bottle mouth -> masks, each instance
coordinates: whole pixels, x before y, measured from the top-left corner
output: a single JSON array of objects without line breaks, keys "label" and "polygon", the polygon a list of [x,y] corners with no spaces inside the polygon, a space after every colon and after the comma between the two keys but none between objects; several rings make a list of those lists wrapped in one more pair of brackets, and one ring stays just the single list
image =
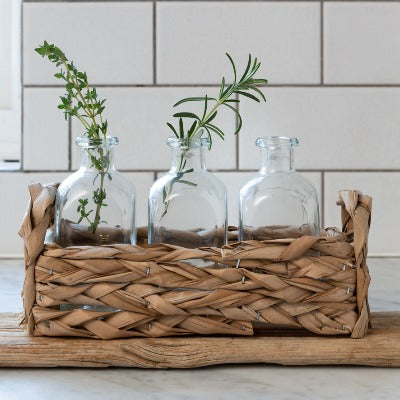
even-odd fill
[{"label": "bottle mouth", "polygon": [[205,147],[209,147],[210,142],[208,138],[188,139],[184,139],[173,137],[169,137],[167,140],[167,145],[173,148],[184,148],[189,149],[187,148]]},{"label": "bottle mouth", "polygon": [[119,140],[117,137],[113,137],[109,136],[101,138],[88,138],[87,136],[83,136],[81,137],[77,137],[75,141],[76,145],[80,146],[82,148],[90,148],[109,147],[113,147],[119,144]]},{"label": "bottle mouth", "polygon": [[299,141],[298,139],[293,137],[271,136],[266,136],[268,137],[262,137],[257,139],[256,141],[256,145],[261,148],[272,148],[295,147],[299,145]]}]

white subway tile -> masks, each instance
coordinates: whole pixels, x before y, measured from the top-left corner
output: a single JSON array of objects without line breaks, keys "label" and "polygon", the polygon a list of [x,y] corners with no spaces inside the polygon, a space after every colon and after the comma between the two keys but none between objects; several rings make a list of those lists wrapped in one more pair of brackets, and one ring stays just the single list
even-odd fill
[{"label": "white subway tile", "polygon": [[350,189],[360,190],[364,194],[371,196],[373,200],[371,229],[369,239],[369,254],[381,254],[388,255],[393,254],[400,255],[400,243],[398,235],[398,228],[400,219],[398,209],[400,202],[400,173],[392,172],[362,172],[358,173],[327,173],[325,176],[325,220],[327,226],[336,226],[341,228],[340,211],[336,203],[339,190]]},{"label": "white subway tile", "polygon": [[300,169],[387,169],[400,168],[400,159],[399,155],[400,143],[399,127],[400,123],[400,88],[274,88],[266,88],[267,103],[259,104],[243,100],[240,107],[244,122],[243,130],[239,135],[239,166],[243,169],[259,168],[258,150],[254,144],[255,138],[263,136],[293,136],[300,139],[300,147],[295,150],[295,166]]},{"label": "white subway tile", "polygon": [[56,70],[55,66],[42,58],[33,50],[45,40],[60,47],[70,59],[74,60],[77,67],[87,72],[90,82],[108,84],[151,83],[153,78],[152,56],[153,52],[152,25],[152,2],[102,2],[70,3],[66,2],[54,3],[37,3],[24,3],[23,14],[23,32],[24,84],[54,84],[57,80],[53,76]]},{"label": "white subway tile", "polygon": [[60,102],[59,96],[63,94],[63,89],[59,88],[25,88],[24,93],[23,124],[23,165],[25,170],[62,170],[68,168],[68,123],[64,118],[63,112],[56,107]]},{"label": "white subway tile", "polygon": [[268,78],[271,83],[309,83],[314,84],[320,82],[320,4],[311,2],[189,2],[157,2],[157,79],[159,83],[219,83],[223,73],[231,79],[231,68],[224,52],[229,52],[237,62],[237,66],[244,69],[248,53],[258,57],[263,63],[259,74]]},{"label": "white subway tile", "polygon": [[123,173],[127,178],[131,180],[136,190],[136,226],[147,226],[148,220],[147,216],[148,200],[148,194],[151,187],[154,181],[154,174],[150,172],[141,172],[139,173]]},{"label": "white subway tile", "polygon": [[20,227],[29,199],[28,184],[38,182],[42,183],[61,182],[69,174],[61,173],[10,173],[2,172],[0,175],[0,186],[7,189],[7,196],[0,196],[0,208],[2,211],[1,217],[2,227],[4,233],[1,238],[0,245],[0,256],[19,256],[23,255],[23,242],[17,233]]},{"label": "white subway tile", "polygon": [[[239,204],[239,194],[240,190],[244,183],[250,179],[255,176],[256,172],[220,172],[215,175],[224,182],[227,188],[228,194],[228,224],[238,226]],[[301,173],[306,178],[313,184],[316,189],[320,203],[321,201],[321,173],[307,172],[309,173]]]},{"label": "white subway tile", "polygon": [[325,2],[324,7],[324,75],[326,83],[357,84],[381,84],[400,83],[400,3],[396,2],[390,3],[386,2]]},{"label": "white subway tile", "polygon": [[[174,134],[165,123],[170,122],[176,124],[172,115],[178,111],[195,111],[201,114],[203,105],[199,102],[192,104],[187,103],[175,109],[171,106],[183,97],[212,95],[218,88],[194,87],[196,88],[100,88],[98,92],[100,96],[107,99],[105,114],[109,123],[108,134],[119,137],[120,143],[116,151],[116,167],[122,169],[138,169],[167,170],[170,165],[170,150],[166,144],[166,139]],[[223,109],[215,121],[219,118],[219,124],[226,133],[226,139],[223,141],[218,138],[214,140],[213,148],[207,158],[207,164],[209,169],[231,169],[236,167],[236,139],[233,135],[235,124],[235,117],[232,111]],[[81,135],[83,131],[78,120],[72,123],[73,137]],[[79,164],[79,153],[73,144],[73,167],[76,168]]]}]

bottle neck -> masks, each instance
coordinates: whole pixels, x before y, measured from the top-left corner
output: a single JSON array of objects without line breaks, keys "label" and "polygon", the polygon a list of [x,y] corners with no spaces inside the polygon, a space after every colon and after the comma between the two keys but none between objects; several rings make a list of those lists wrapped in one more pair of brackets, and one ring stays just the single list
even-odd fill
[{"label": "bottle neck", "polygon": [[205,153],[208,149],[207,147],[199,143],[195,143],[193,144],[189,144],[189,146],[175,146],[171,147],[171,156],[172,154],[170,172],[175,173],[189,170],[193,170],[193,172],[200,170],[206,170],[205,161]]},{"label": "bottle neck", "polygon": [[111,170],[115,170],[114,161],[114,147],[108,146],[100,146],[98,147],[82,147],[81,149],[80,168],[83,169],[100,171],[102,170],[107,171]]},{"label": "bottle neck", "polygon": [[294,165],[294,152],[292,146],[284,146],[280,147],[261,147],[261,165],[260,174],[270,174],[280,172],[292,172],[295,170]]}]

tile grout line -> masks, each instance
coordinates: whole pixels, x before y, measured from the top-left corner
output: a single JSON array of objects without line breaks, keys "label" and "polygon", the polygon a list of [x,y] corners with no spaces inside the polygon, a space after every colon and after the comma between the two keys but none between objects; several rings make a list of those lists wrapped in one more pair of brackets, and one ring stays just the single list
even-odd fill
[{"label": "tile grout line", "polygon": [[72,122],[71,115],[69,115],[68,118],[68,171],[72,171]]},{"label": "tile grout line", "polygon": [[[340,173],[344,174],[355,173],[400,173],[400,169],[300,169],[296,170],[301,173]],[[42,170],[38,169],[16,170],[0,170],[0,174],[5,173],[23,173],[27,174],[40,173],[65,173],[70,172],[75,170],[72,167],[71,171],[64,169],[48,169]],[[127,169],[119,168],[118,171],[126,173],[160,173],[168,171],[169,165],[164,168],[146,169]],[[218,173],[253,173],[258,171],[258,168],[248,169],[238,169],[234,168],[228,169],[214,169],[210,168],[208,171]]]},{"label": "tile grout line", "polygon": [[[350,4],[354,2],[355,3],[375,3],[379,4],[386,3],[399,3],[400,1],[400,0],[323,0],[321,1],[332,3],[348,3]],[[268,1],[268,0],[264,0],[266,1]],[[178,1],[180,0],[176,0]]]},{"label": "tile grout line", "polygon": [[157,83],[157,1],[153,0],[153,14],[152,18],[153,28],[153,44],[152,42],[153,47],[152,51],[153,57],[153,85],[154,87]]},{"label": "tile grout line", "polygon": [[[22,0],[26,3],[46,3],[50,2],[55,3],[76,3],[80,1],[74,0]],[[324,0],[333,3],[350,3],[354,0]],[[357,0],[353,2],[379,3],[382,3],[382,0]],[[148,2],[151,0],[117,0],[125,3],[130,2],[134,3],[137,2]],[[217,0],[220,2],[227,3],[244,2],[247,0]],[[260,3],[277,2],[277,0],[250,0],[255,3]],[[384,2],[389,3],[399,3],[400,0],[384,0]],[[285,2],[290,3],[298,3],[302,0],[284,0]],[[190,0],[192,2],[198,3],[210,1],[211,0]],[[99,0],[85,0],[85,2],[94,3],[99,2]],[[315,3],[321,0],[305,0],[308,2]],[[111,3],[115,0],[102,0],[102,2],[107,2]],[[187,2],[188,0],[173,0],[176,2]],[[167,3],[171,0],[158,0],[158,1]]]},{"label": "tile grout line", "polygon": [[23,172],[24,170],[24,117],[23,119],[24,113],[24,90],[23,67],[24,63],[23,52],[23,31],[24,33],[23,26],[23,2],[21,2],[20,9],[20,61],[21,59],[20,66],[20,82],[21,86],[20,90],[21,98],[20,102],[21,110],[20,120],[21,122],[20,147],[20,171]]},{"label": "tile grout line", "polygon": [[321,0],[320,5],[320,80],[321,86],[324,86],[324,2],[325,1]]},{"label": "tile grout line", "polygon": [[325,172],[322,171],[321,174],[321,184],[320,182],[321,190],[321,208],[320,212],[321,218],[321,227],[324,228],[325,228]]},{"label": "tile grout line", "polygon": [[[175,88],[220,87],[220,84],[208,83],[190,83],[180,84],[176,83],[166,84],[157,84],[159,83],[151,84],[109,84],[93,83],[96,87],[103,88]],[[386,84],[354,83],[347,83],[339,84],[331,83],[327,84],[323,83],[323,88],[400,88],[400,83]],[[313,84],[299,84],[277,84],[259,85],[260,88],[321,88],[321,83]],[[23,88],[45,89],[50,88],[63,88],[63,85],[53,84],[24,84]]]},{"label": "tile grout line", "polygon": [[[240,141],[239,140],[239,133],[237,133],[236,136],[236,169],[239,170],[239,158],[240,154],[239,145]],[[239,122],[237,115],[235,113],[235,127],[237,130]],[[236,103],[237,109],[237,110],[240,114],[240,103],[238,102]],[[237,101],[239,99],[239,95],[236,93],[235,97]]]}]

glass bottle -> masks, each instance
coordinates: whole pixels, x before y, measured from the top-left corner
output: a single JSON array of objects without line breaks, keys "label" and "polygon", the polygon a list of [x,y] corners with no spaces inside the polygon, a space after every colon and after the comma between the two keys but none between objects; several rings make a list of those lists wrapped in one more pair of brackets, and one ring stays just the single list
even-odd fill
[{"label": "glass bottle", "polygon": [[239,240],[249,240],[253,239],[260,240],[284,238],[294,238],[306,235],[319,235],[320,230],[319,213],[319,205],[316,191],[312,184],[295,170],[293,158],[294,149],[299,143],[296,138],[270,136],[257,139],[256,144],[261,149],[261,167],[257,175],[242,186],[239,198]]},{"label": "glass bottle", "polygon": [[208,246],[220,247],[226,243],[227,231],[227,195],[225,186],[222,182],[206,169],[204,157],[209,145],[209,140],[205,138],[190,140],[170,138],[166,141],[172,151],[172,164],[169,171],[155,182],[150,190],[148,208],[149,225],[148,238],[148,243],[167,243],[192,248]]},{"label": "glass bottle", "polygon": [[136,240],[135,217],[135,189],[130,181],[114,168],[114,148],[119,142],[117,137],[108,137],[104,139],[90,139],[86,137],[80,137],[76,139],[76,143],[81,149],[81,162],[79,170],[74,173],[61,183],[57,191],[55,211],[55,242],[63,247],[77,245],[102,245],[116,243],[128,243],[135,244]]}]

